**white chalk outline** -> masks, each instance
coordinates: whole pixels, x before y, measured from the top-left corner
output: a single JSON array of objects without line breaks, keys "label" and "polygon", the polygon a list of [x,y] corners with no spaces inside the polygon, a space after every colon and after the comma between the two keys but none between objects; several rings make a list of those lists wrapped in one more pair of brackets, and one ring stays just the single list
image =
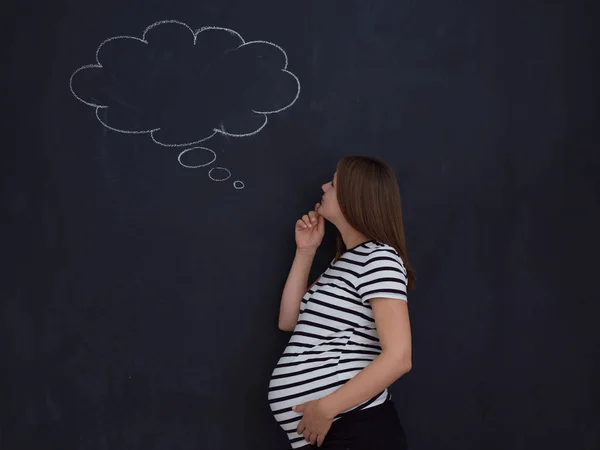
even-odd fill
[{"label": "white chalk outline", "polygon": [[[184,167],[189,168],[198,168],[207,166],[213,163],[217,158],[216,153],[212,150],[208,148],[204,147],[191,147],[179,153],[178,158],[179,163]],[[207,163],[194,166],[187,165],[185,164],[181,161],[181,157],[186,153],[193,150],[196,150],[199,149],[211,152],[213,155],[213,159],[209,162]]]},{"label": "white chalk outline", "polygon": [[[224,167],[214,167],[209,170],[208,175],[211,180],[219,182],[224,181],[225,181],[231,177],[231,173],[230,170]],[[224,170],[228,172],[228,176],[226,178],[220,179],[213,178],[213,177],[211,174],[212,171],[216,169],[220,169]]]},{"label": "white chalk outline", "polygon": [[[178,158],[179,163],[184,167],[193,169],[207,166],[211,164],[216,161],[217,157],[215,151],[209,148],[197,146],[186,149],[179,153]],[[212,153],[213,157],[212,160],[207,163],[202,164],[193,166],[184,164],[181,160],[182,156],[189,151],[198,150],[198,149]],[[209,178],[214,181],[225,181],[231,177],[231,171],[224,167],[216,167],[210,169],[208,173]],[[227,177],[222,179],[217,179],[212,176],[211,172],[216,169],[221,169],[227,171],[228,173]],[[245,185],[241,180],[237,180],[233,182],[233,187],[237,190],[243,189]]]},{"label": "white chalk outline", "polygon": [[[144,31],[141,38],[130,36],[114,36],[103,41],[97,48],[95,54],[96,64],[88,64],[80,67],[73,72],[69,80],[69,85],[71,92],[76,99],[89,106],[96,108],[96,118],[106,128],[116,132],[127,134],[150,134],[151,138],[156,144],[167,147],[180,147],[198,144],[212,138],[217,134],[220,134],[231,137],[246,137],[254,135],[261,131],[265,127],[268,122],[268,115],[281,112],[291,107],[299,98],[301,87],[298,77],[288,70],[288,57],[283,48],[276,44],[262,40],[258,40],[246,42],[240,34],[233,30],[227,28],[214,26],[205,26],[200,28],[195,31],[183,22],[175,20],[162,20],[149,25]],[[192,34],[195,46],[196,45],[198,33],[214,30],[219,31],[225,31],[235,36],[240,40],[241,44],[233,50],[252,44],[265,44],[273,46],[283,53],[285,60],[284,68],[280,70],[293,77],[297,85],[297,92],[294,98],[288,105],[273,111],[263,111],[251,110],[253,113],[264,116],[264,122],[255,130],[251,132],[238,134],[234,133],[226,132],[218,128],[213,128],[213,133],[201,139],[191,142],[175,144],[161,142],[157,140],[154,134],[161,129],[161,127],[147,130],[123,130],[108,125],[100,118],[99,109],[109,109],[109,106],[89,102],[78,96],[73,88],[73,79],[76,74],[83,70],[101,68],[103,67],[99,60],[99,53],[102,47],[107,43],[114,40],[123,39],[132,39],[147,44],[146,35],[151,29],[164,24],[173,24],[180,25],[188,29]]]}]

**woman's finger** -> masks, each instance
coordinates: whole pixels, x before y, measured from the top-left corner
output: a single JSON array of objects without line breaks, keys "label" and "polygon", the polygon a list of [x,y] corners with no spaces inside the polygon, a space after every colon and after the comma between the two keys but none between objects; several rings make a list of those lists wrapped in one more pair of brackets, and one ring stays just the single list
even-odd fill
[{"label": "woman's finger", "polygon": [[308,215],[306,213],[302,218],[302,219],[307,226],[309,227],[313,226],[311,224],[311,221]]},{"label": "woman's finger", "polygon": [[324,228],[324,217],[320,215],[318,215],[316,228],[317,230],[322,231]]},{"label": "woman's finger", "polygon": [[303,433],[303,436],[306,441],[310,442],[310,433],[308,429],[305,429]]},{"label": "woman's finger", "polygon": [[320,447],[323,443],[325,436],[323,435],[318,435],[317,440],[317,446]]},{"label": "woman's finger", "polygon": [[296,228],[299,229],[303,229],[307,228],[307,226],[300,218],[296,223]]}]

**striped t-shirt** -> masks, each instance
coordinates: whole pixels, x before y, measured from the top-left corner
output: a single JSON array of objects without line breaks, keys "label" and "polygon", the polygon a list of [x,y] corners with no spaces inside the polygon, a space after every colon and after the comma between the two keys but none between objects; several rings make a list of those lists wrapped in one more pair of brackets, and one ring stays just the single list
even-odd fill
[{"label": "striped t-shirt", "polygon": [[[321,398],[333,392],[357,374],[381,353],[381,349],[372,310],[368,300],[379,297],[393,298],[406,301],[406,271],[402,259],[391,246],[372,240],[347,250],[337,261],[333,261],[315,284],[307,291],[302,300],[298,320],[289,342],[273,372],[269,386],[268,400],[275,419],[286,433],[293,449],[309,444],[296,430],[302,415],[291,410],[293,406]],[[375,406],[392,397],[386,389],[369,400],[336,416],[335,421],[351,410],[359,410]]]}]

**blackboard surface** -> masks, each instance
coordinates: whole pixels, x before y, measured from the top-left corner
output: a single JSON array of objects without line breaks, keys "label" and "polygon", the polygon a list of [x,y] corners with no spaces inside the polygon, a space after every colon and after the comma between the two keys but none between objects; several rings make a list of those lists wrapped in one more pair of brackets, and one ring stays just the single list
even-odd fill
[{"label": "blackboard surface", "polygon": [[[289,336],[276,328],[279,298],[294,252],[293,225],[299,214],[314,206],[340,155],[361,154],[382,157],[396,169],[402,192],[409,254],[418,274],[418,289],[409,298],[413,332],[413,369],[391,389],[413,450],[590,449],[600,448],[600,378],[598,357],[599,151],[598,35],[593,2],[465,1],[131,1],[79,2],[30,0],[2,6],[3,131],[0,314],[0,448],[8,450],[227,449],[283,449],[289,445],[270,414],[266,398],[269,375]],[[330,227],[312,275],[325,268],[333,252]]]}]

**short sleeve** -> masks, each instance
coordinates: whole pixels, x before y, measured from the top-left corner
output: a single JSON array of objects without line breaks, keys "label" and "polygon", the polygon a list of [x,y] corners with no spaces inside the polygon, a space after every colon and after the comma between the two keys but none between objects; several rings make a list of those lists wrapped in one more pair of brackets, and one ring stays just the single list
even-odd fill
[{"label": "short sleeve", "polygon": [[357,290],[361,298],[363,304],[365,304],[371,299],[380,297],[398,299],[407,301],[407,286],[406,270],[400,256],[391,250],[379,250],[371,253],[368,257],[366,263],[358,281]]}]

